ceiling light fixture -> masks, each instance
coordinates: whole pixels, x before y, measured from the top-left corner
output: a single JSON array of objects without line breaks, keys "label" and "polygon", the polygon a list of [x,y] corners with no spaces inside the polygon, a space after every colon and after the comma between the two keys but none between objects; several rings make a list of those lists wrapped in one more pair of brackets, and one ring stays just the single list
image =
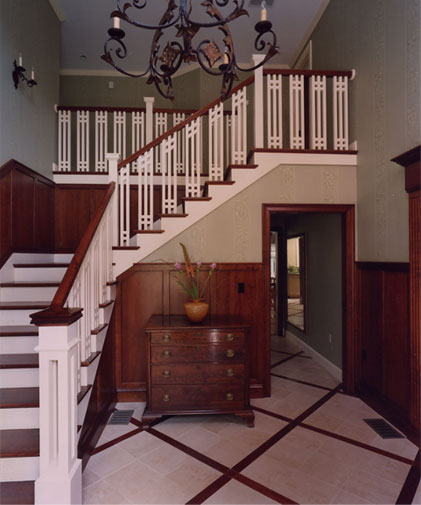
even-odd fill
[{"label": "ceiling light fixture", "polygon": [[[193,0],[179,0],[179,6],[175,0],[166,0],[167,7],[158,25],[150,25],[136,20],[129,16],[129,8],[134,8],[140,11],[147,6],[149,0],[134,0],[130,2],[117,0],[117,9],[112,12],[110,16],[113,20],[113,26],[108,31],[109,37],[104,46],[104,53],[101,58],[123,74],[133,77],[142,77],[148,75],[147,84],[154,83],[160,94],[170,100],[174,99],[172,77],[183,63],[197,62],[208,73],[215,76],[222,76],[221,97],[226,98],[231,90],[234,80],[238,80],[237,71],[252,71],[266,63],[271,57],[278,53],[275,34],[272,30],[272,23],[267,20],[267,12],[265,0],[261,4],[260,21],[254,26],[257,33],[254,46],[257,51],[265,51],[264,57],[258,65],[247,68],[238,65],[234,51],[234,45],[228,23],[249,13],[243,8],[245,0],[205,0],[200,3],[210,18],[209,23],[192,19],[192,8]],[[154,31],[147,70],[137,74],[123,70],[117,62],[126,59],[128,52],[123,40],[126,34],[120,25],[122,20],[136,27]],[[194,45],[193,39],[201,28],[218,28],[223,34],[222,48],[212,39],[205,39]],[[162,50],[159,42],[165,30],[175,26],[176,31],[175,38],[183,41],[169,40]],[[232,9],[228,15],[224,15],[219,11],[230,4]]]}]

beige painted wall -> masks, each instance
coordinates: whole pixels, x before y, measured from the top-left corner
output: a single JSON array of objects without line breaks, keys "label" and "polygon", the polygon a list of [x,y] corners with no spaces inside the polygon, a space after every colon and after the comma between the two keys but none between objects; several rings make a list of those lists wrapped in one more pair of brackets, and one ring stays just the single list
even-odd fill
[{"label": "beige painted wall", "polygon": [[408,213],[407,196],[404,189],[404,169],[389,160],[420,143],[420,0],[332,0],[311,37],[313,45],[313,68],[318,69],[356,69],[356,77],[351,86],[350,104],[351,120],[351,140],[357,139],[359,152],[357,178],[358,205],[357,210],[357,259],[361,261],[408,261]]},{"label": "beige painted wall", "polygon": [[183,261],[179,242],[185,243],[193,259],[208,262],[262,262],[262,203],[344,203],[351,204],[356,202],[356,172],[354,167],[344,166],[287,166],[283,165],[278,167],[175,238],[147,258],[142,262],[159,261]]}]

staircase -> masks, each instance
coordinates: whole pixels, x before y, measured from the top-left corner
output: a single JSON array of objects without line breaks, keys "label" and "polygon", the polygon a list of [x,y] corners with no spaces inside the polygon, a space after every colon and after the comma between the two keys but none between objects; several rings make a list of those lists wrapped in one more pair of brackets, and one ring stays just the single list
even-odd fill
[{"label": "staircase", "polygon": [[38,344],[38,328],[30,324],[30,314],[49,306],[71,259],[71,255],[31,254],[14,254],[1,272],[0,293],[0,477],[0,503],[34,503],[34,482],[39,474],[39,388],[38,353],[34,350]]}]

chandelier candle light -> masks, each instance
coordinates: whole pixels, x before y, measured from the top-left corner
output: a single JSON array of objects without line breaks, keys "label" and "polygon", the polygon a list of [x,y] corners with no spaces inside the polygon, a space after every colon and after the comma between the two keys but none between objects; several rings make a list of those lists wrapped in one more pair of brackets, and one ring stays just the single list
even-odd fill
[{"label": "chandelier candle light", "polygon": [[184,270],[182,265],[177,262],[174,266],[177,272],[175,279],[184,291],[189,297],[191,301],[184,304],[187,317],[193,322],[201,322],[206,316],[209,309],[209,304],[202,301],[204,292],[208,284],[210,278],[213,274],[216,268],[216,264],[214,263],[210,264],[208,274],[202,285],[200,283],[200,275],[202,264],[202,262],[198,261],[193,266],[185,245],[182,243],[179,244],[182,248],[185,261]]},{"label": "chandelier candle light", "polygon": [[[148,76],[147,84],[154,83],[160,94],[169,100],[174,100],[172,78],[183,63],[198,62],[201,68],[212,76],[222,76],[221,97],[226,99],[232,88],[234,80],[238,80],[237,71],[252,71],[263,65],[273,56],[278,53],[276,36],[272,29],[272,23],[267,20],[266,2],[262,2],[260,21],[254,26],[257,34],[254,45],[256,50],[267,52],[261,62],[256,66],[245,68],[238,65],[234,51],[234,44],[228,24],[241,16],[249,16],[248,11],[244,9],[244,0],[204,0],[200,4],[210,18],[207,23],[193,18],[193,3],[198,8],[199,1],[189,0],[179,0],[179,5],[173,0],[160,0],[167,6],[158,24],[147,24],[130,16],[140,10],[139,19],[149,0],[135,0],[127,1],[117,0],[117,9],[112,12],[110,16],[113,20],[113,25],[108,31],[109,37],[104,46],[104,53],[101,58],[123,74],[133,77]],[[121,27],[122,20],[138,28],[154,31],[148,65],[145,71],[136,74],[123,69],[118,63],[127,57],[129,53],[123,40],[127,34]],[[223,42],[220,48],[214,39],[205,39],[194,45],[193,39],[201,28],[217,28],[223,33]],[[162,50],[159,41],[170,27],[176,27],[175,40],[168,41]],[[220,9],[231,6],[231,12],[223,15]]]}]

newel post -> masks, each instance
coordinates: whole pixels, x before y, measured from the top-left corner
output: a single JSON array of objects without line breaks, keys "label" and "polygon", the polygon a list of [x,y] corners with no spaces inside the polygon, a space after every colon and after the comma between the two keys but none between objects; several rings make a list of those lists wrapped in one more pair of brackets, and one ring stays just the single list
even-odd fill
[{"label": "newel post", "polygon": [[[254,148],[264,148],[264,87],[263,66],[261,66],[255,70],[254,89]],[[265,55],[259,54],[254,54],[252,57],[253,66],[257,65],[263,61]]]},{"label": "newel post", "polygon": [[145,141],[146,139],[146,145],[153,141],[153,137],[154,139],[153,128],[153,106],[155,98],[153,97],[144,97],[144,100],[146,104],[146,136]]},{"label": "newel post", "polygon": [[81,461],[77,456],[77,409],[79,348],[78,321],[82,316],[82,309],[55,309],[50,308],[32,315],[32,322],[39,327],[39,344],[35,350],[39,353],[40,425],[40,474],[35,483],[35,504],[80,504],[82,500],[82,482]]},{"label": "newel post", "polygon": [[108,182],[115,182],[117,191],[113,197],[112,218],[112,246],[119,246],[118,223],[118,199],[116,196],[118,193],[118,162],[120,158],[119,153],[106,153],[106,159],[108,167]]}]

